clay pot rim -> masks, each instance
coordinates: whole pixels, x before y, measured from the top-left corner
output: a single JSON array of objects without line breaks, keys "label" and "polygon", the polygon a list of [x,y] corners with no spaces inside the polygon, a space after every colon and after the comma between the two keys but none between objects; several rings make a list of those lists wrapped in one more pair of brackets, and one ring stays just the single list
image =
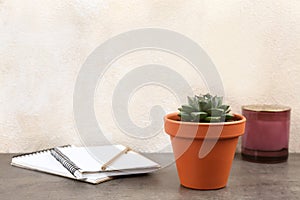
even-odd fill
[{"label": "clay pot rim", "polygon": [[181,124],[193,126],[221,126],[232,125],[241,124],[245,122],[246,120],[246,118],[242,115],[234,113],[233,115],[237,118],[238,118],[238,120],[230,122],[216,122],[212,123],[206,122],[189,122],[179,121],[174,119],[170,119],[173,117],[173,118],[177,117],[179,112],[172,112],[174,113],[170,113],[164,116],[164,120],[170,123]]},{"label": "clay pot rim", "polygon": [[[246,122],[246,118],[243,116],[238,114],[234,114],[235,117],[240,120],[229,122],[209,123],[185,122],[175,120],[179,119],[178,112],[174,112],[166,115],[165,118],[165,131],[168,135],[179,138],[202,139],[206,138],[207,139],[217,139],[215,138],[221,139],[238,137],[244,134],[244,125]],[[208,134],[208,132],[213,133],[214,131],[220,132],[220,135]],[[191,131],[196,134],[190,135]]]}]

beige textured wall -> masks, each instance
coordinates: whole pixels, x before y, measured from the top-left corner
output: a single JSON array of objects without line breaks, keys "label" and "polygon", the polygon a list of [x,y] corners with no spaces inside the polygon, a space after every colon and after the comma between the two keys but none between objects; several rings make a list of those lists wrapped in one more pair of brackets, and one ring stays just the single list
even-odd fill
[{"label": "beige textured wall", "polygon": [[[141,1],[97,0],[84,1],[38,0],[0,0],[0,152],[18,152],[31,151],[56,145],[81,143],[73,121],[72,100],[73,90],[77,74],[86,57],[100,44],[114,35],[133,29],[145,27],[160,27],[179,32],[196,41],[209,55],[215,64],[223,80],[227,102],[231,104],[234,112],[240,112],[240,106],[244,104],[261,103],[277,103],[292,106],[292,117],[290,143],[290,152],[300,152],[300,94],[300,67],[300,1],[296,0],[262,0],[208,0],[204,1],[194,0],[145,0]],[[110,103],[111,91],[119,78],[127,72],[130,67],[148,63],[161,63],[173,66],[187,78],[196,92],[200,92],[201,87],[193,75],[186,72],[180,59],[167,55],[150,52],[144,52],[121,59],[114,64],[115,68],[109,71],[102,88],[99,86],[96,98],[98,103],[95,107],[98,118],[101,113],[101,107]],[[177,106],[176,98],[171,98],[169,93],[161,89],[148,87],[136,94],[129,105],[131,117],[141,126],[148,124],[149,108],[156,103],[163,105],[167,111],[175,110]],[[149,151],[158,149],[169,140],[166,136],[160,136],[150,144],[136,143],[138,149]],[[113,140],[118,141],[118,131],[111,117],[108,109],[104,118],[100,116],[104,130],[115,133]],[[145,97],[150,91],[154,95],[148,99],[145,106]],[[120,141],[126,140],[120,136]]]}]

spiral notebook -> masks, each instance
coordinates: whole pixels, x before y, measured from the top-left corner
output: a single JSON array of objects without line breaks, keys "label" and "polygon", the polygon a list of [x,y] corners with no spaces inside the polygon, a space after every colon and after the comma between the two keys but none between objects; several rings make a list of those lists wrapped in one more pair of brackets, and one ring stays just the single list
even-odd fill
[{"label": "spiral notebook", "polygon": [[67,145],[69,146],[63,146],[15,156],[12,159],[11,165],[19,167],[44,172],[69,178],[96,184],[110,180],[115,176],[146,173],[155,171],[160,168],[159,164],[134,151],[129,148],[122,145],[92,146],[94,147],[78,147]]}]

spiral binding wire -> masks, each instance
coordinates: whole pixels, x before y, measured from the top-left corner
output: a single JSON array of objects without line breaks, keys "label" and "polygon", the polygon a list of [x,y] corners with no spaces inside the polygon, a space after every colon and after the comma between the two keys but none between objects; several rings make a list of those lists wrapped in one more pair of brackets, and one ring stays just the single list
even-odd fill
[{"label": "spiral binding wire", "polygon": [[[55,148],[47,148],[49,149],[44,149],[36,151],[25,153],[14,155],[12,158],[27,156],[29,156],[33,154],[37,154],[53,150]],[[71,145],[62,145],[64,146],[59,146],[59,148],[71,147]]]},{"label": "spiral binding wire", "polygon": [[74,163],[65,155],[57,148],[56,147],[51,150],[51,155],[53,155],[57,161],[58,161],[72,174],[76,177],[77,177],[76,172],[81,169]]}]

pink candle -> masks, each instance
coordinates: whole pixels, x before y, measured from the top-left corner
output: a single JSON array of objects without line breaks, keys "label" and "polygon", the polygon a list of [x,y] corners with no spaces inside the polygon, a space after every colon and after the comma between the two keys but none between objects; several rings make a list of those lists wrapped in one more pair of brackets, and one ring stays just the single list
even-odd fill
[{"label": "pink candle", "polygon": [[247,120],[246,124],[245,133],[242,138],[242,156],[244,160],[256,162],[274,163],[286,161],[288,157],[289,130],[290,126],[290,113],[291,109],[289,107],[277,105],[248,105],[242,107],[242,111]]}]

